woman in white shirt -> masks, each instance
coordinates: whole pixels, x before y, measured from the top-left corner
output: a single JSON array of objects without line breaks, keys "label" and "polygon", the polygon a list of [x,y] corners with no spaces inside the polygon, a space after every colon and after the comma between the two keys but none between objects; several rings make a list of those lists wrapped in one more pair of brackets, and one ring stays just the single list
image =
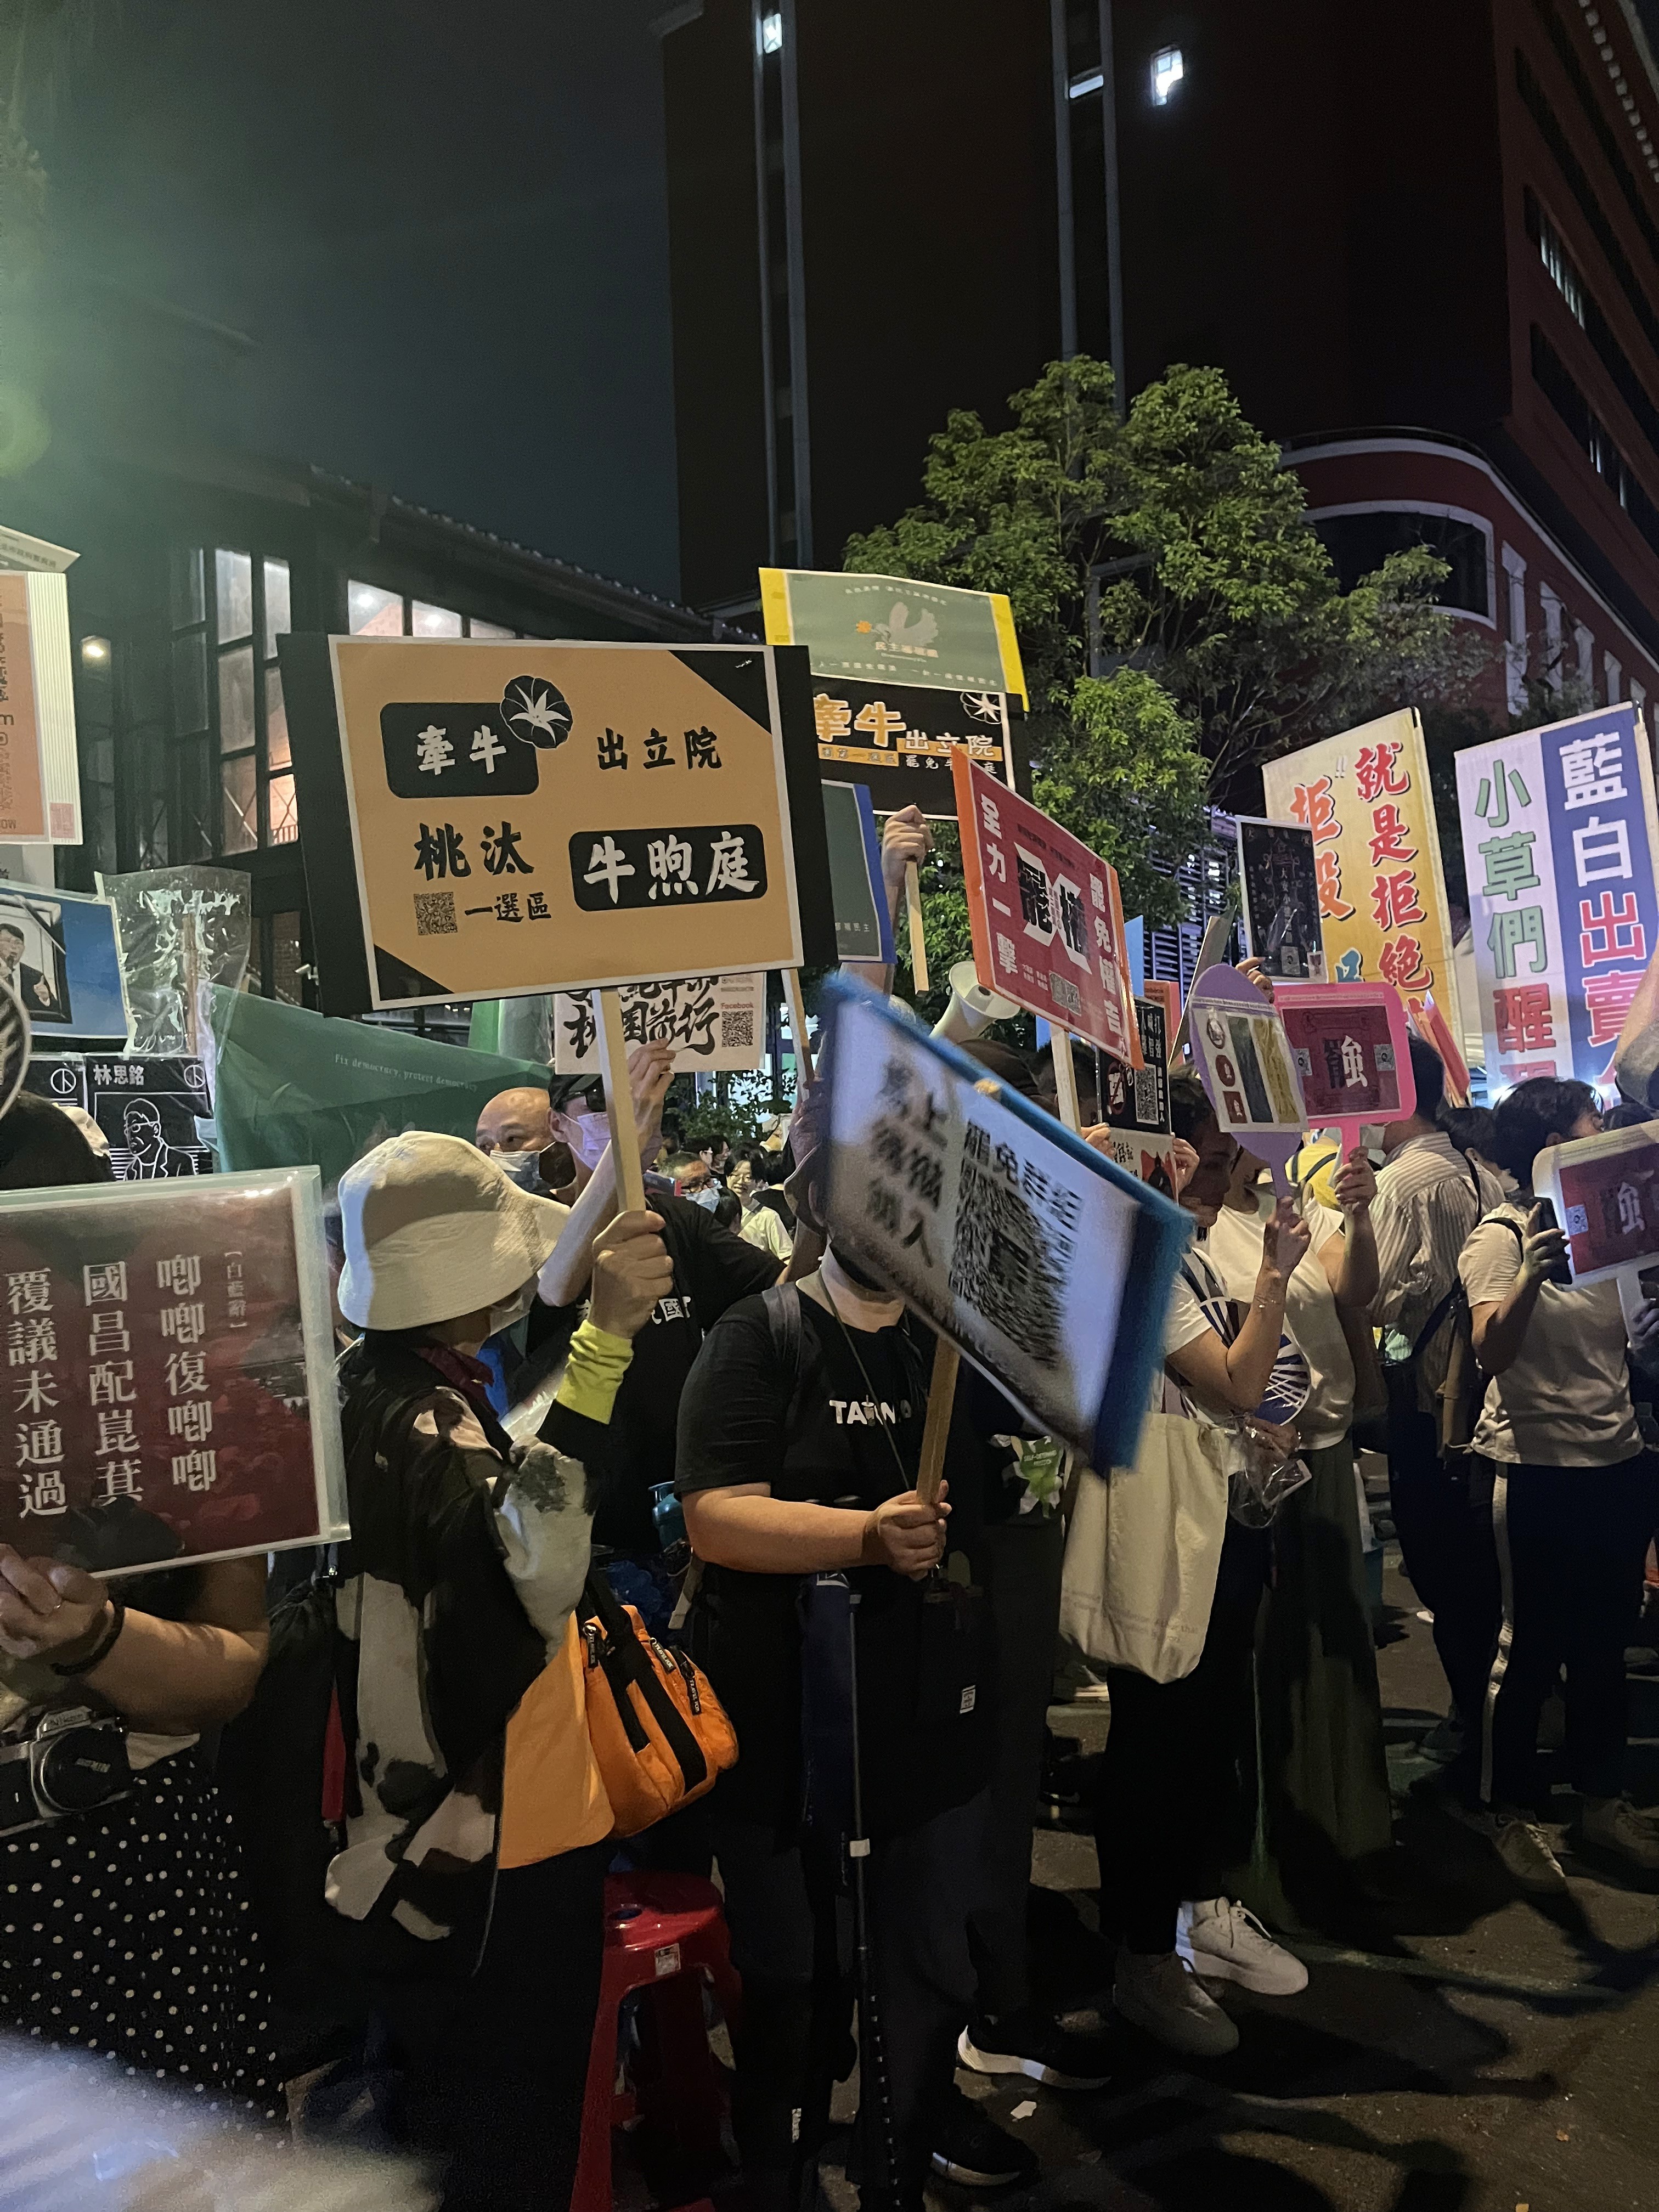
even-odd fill
[{"label": "woman in white shirt", "polygon": [[1540,1893],[1563,1893],[1566,1877],[1534,1818],[1542,1794],[1536,1747],[1540,1708],[1565,1666],[1568,1765],[1582,1800],[1581,1840],[1648,1874],[1659,1871],[1659,1833],[1623,1796],[1628,1709],[1624,1653],[1638,1616],[1646,1549],[1659,1516],[1659,1482],[1638,1429],[1629,1386],[1626,1328],[1614,1279],[1578,1287],[1566,1280],[1566,1240],[1532,1197],[1533,1163],[1546,1146],[1597,1133],[1601,1125],[1596,1095],[1586,1084],[1537,1078],[1516,1086],[1494,1109],[1493,1158],[1516,1179],[1516,1193],[1475,1226],[1459,1259],[1478,1361],[1489,1381],[1473,1443],[1476,1475],[1490,1495],[1504,1611],[1484,1708],[1479,1825],[1521,1887]]},{"label": "woman in white shirt", "polygon": [[[1310,1239],[1286,1286],[1285,1329],[1309,1363],[1311,1390],[1297,1419],[1301,1454],[1312,1479],[1287,1500],[1273,1525],[1270,1595],[1256,1650],[1259,1762],[1263,1815],[1255,1860],[1241,1886],[1255,1907],[1278,1925],[1321,1924],[1352,1905],[1351,1871],[1392,1846],[1392,1812],[1351,1433],[1356,1378],[1341,1310],[1364,1318],[1377,1285],[1376,1249],[1370,1211],[1376,1179],[1358,1147],[1337,1170],[1333,1188],[1340,1212],[1303,1193],[1302,1216]],[[1243,1152],[1206,1247],[1236,1301],[1250,1296],[1274,1206],[1261,1161]]]}]

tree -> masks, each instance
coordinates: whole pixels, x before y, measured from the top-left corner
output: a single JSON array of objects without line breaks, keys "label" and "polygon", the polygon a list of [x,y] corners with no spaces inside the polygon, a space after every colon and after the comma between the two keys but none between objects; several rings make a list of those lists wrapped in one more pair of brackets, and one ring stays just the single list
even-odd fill
[{"label": "tree", "polygon": [[1307,516],[1301,481],[1243,416],[1218,370],[1175,367],[1141,392],[1120,422],[1109,365],[1082,356],[1049,365],[1035,386],[1011,399],[1012,428],[989,433],[974,413],[956,410],[931,443],[919,506],[848,543],[846,567],[1007,592],[1027,669],[1037,801],[1120,869],[1127,912],[1173,920],[1180,896],[1165,872],[1193,848],[1206,796],[1254,807],[1260,763],[1411,698],[1458,696],[1475,672],[1475,652],[1432,601],[1448,565],[1423,548],[1395,554],[1346,593]]}]

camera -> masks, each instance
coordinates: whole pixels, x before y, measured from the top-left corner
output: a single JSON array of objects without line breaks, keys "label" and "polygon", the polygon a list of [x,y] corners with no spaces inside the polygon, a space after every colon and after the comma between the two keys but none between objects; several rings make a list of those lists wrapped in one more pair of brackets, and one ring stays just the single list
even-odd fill
[{"label": "camera", "polygon": [[23,1740],[0,1746],[0,1838],[91,1811],[125,1795],[132,1783],[124,1723],[116,1717],[84,1706],[40,1714]]}]

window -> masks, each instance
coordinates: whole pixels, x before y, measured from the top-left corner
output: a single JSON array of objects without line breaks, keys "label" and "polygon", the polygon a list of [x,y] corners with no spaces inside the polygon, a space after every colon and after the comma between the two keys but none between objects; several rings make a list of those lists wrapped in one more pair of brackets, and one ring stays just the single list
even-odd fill
[{"label": "window", "polygon": [[1182,50],[1174,46],[1155,52],[1151,65],[1151,91],[1153,103],[1160,106],[1167,104],[1176,88],[1184,79],[1184,65]]},{"label": "window", "polygon": [[1533,376],[1579,446],[1654,551],[1659,555],[1659,507],[1632,471],[1564,362],[1535,325],[1530,330]]},{"label": "window", "polygon": [[348,581],[348,624],[353,635],[511,639],[523,634],[509,627],[466,617],[456,611],[412,599],[364,580]]},{"label": "window", "polygon": [[1071,80],[1067,88],[1068,98],[1074,100],[1086,97],[1103,89],[1103,71],[1097,68]]},{"label": "window", "polygon": [[1583,326],[1585,322],[1584,295],[1582,280],[1555,226],[1529,197],[1529,212],[1536,212],[1537,240],[1543,264],[1577,321]]},{"label": "window", "polygon": [[1380,568],[1389,553],[1425,545],[1450,564],[1450,573],[1435,594],[1437,605],[1481,617],[1492,615],[1488,535],[1476,521],[1420,511],[1377,510],[1314,517],[1314,526],[1330,555],[1345,592]]},{"label": "window", "polygon": [[758,29],[759,51],[764,56],[781,52],[784,41],[783,17],[781,12],[770,11],[761,15]]},{"label": "window", "polygon": [[1611,329],[1593,292],[1588,289],[1534,193],[1528,189],[1523,198],[1528,236],[1538,246],[1544,263],[1655,453],[1659,457],[1659,411],[1626,352]]}]

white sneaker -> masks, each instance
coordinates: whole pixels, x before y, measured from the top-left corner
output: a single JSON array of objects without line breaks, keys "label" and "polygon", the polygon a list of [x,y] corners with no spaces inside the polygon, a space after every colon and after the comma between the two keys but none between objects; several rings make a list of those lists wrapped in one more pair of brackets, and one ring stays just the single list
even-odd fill
[{"label": "white sneaker", "polygon": [[1518,1887],[1526,1893],[1541,1896],[1564,1896],[1569,1893],[1567,1878],[1540,1825],[1519,1814],[1483,1808],[1458,1814],[1464,1825],[1485,1838]]},{"label": "white sneaker", "polygon": [[1121,1948],[1117,1957],[1113,1994],[1114,2008],[1121,2018],[1169,2049],[1184,2055],[1206,2057],[1226,2056],[1237,2047],[1239,2037],[1236,2025],[1201,1987],[1188,1965],[1174,1953],[1156,1955],[1136,1954]]},{"label": "white sneaker", "polygon": [[1298,1957],[1273,1940],[1259,1920],[1241,1905],[1221,1898],[1182,1904],[1179,1918],[1176,1952],[1201,1979],[1229,1980],[1262,1995],[1287,1996],[1299,1993],[1308,1986],[1309,1971]]},{"label": "white sneaker", "polygon": [[1624,1798],[1585,1799],[1580,1821],[1580,1839],[1584,1845],[1602,1850],[1624,1860],[1632,1869],[1645,1874],[1659,1873],[1659,1830]]}]

